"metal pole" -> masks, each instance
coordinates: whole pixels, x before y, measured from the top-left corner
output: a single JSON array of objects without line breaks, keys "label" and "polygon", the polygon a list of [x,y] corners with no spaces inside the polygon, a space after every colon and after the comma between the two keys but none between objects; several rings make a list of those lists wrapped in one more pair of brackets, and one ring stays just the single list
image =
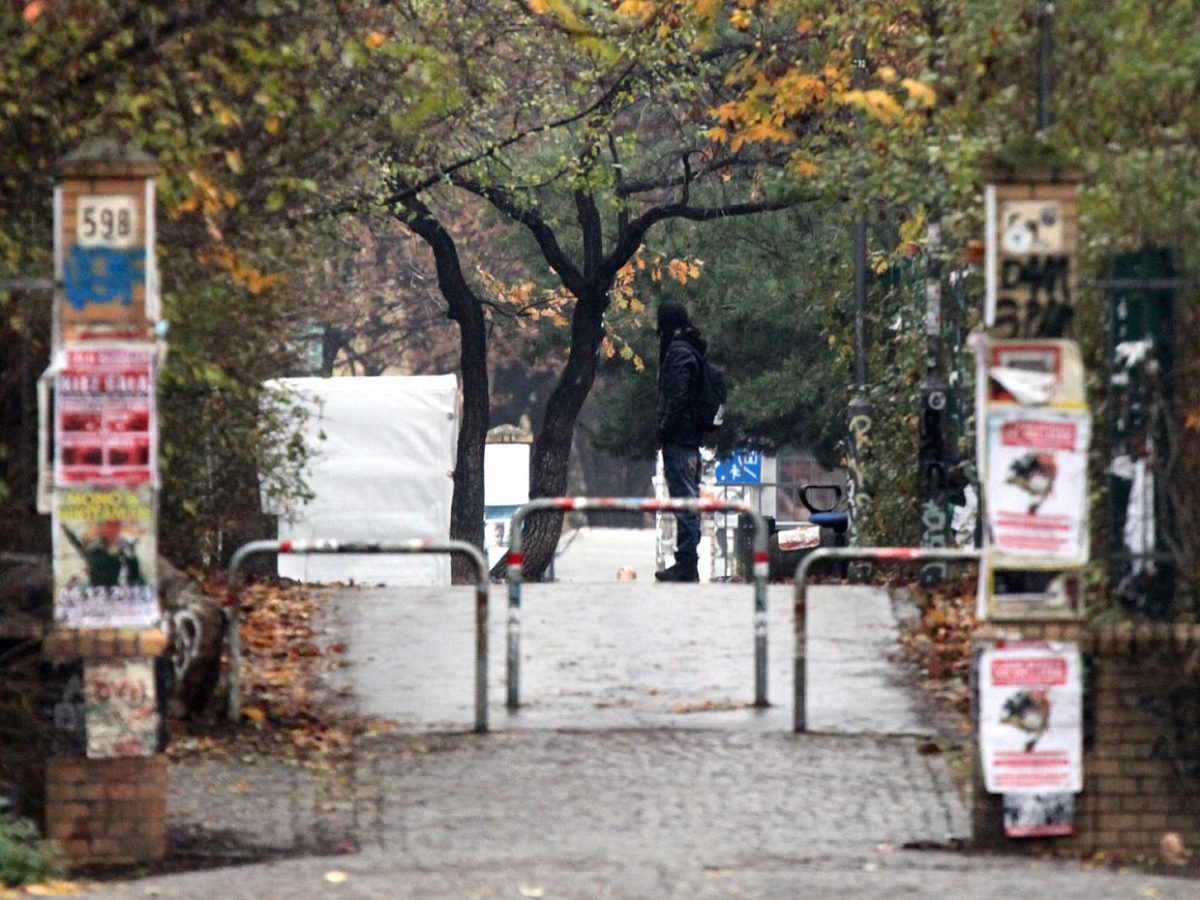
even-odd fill
[{"label": "metal pole", "polygon": [[1046,132],[1053,124],[1054,119],[1051,103],[1053,88],[1053,52],[1055,4],[1052,0],[1038,0],[1037,21],[1039,32],[1038,64],[1037,117],[1037,132]]},{"label": "metal pole", "polygon": [[399,542],[369,541],[307,540],[285,541],[264,540],[254,541],[238,548],[231,559],[228,574],[228,596],[225,603],[227,639],[229,650],[230,691],[227,707],[227,717],[235,722],[240,719],[241,655],[240,624],[238,618],[238,594],[240,590],[242,564],[249,556],[260,553],[345,553],[368,554],[413,553],[462,553],[473,561],[477,572],[475,609],[476,633],[475,685],[475,731],[482,734],[488,731],[487,711],[488,609],[488,565],[479,549],[468,542],[453,540],[413,539]]},{"label": "metal pole", "polygon": [[982,555],[979,549],[932,549],[897,547],[860,547],[856,548],[818,548],[803,558],[798,565],[795,576],[794,609],[793,619],[794,651],[793,732],[800,733],[807,731],[806,698],[806,663],[807,579],[809,570],[817,563],[829,559],[866,559],[876,562],[907,560],[942,559],[948,561],[978,561]]},{"label": "metal pole", "polygon": [[506,622],[506,707],[510,713],[519,709],[520,676],[521,587],[523,578],[523,554],[521,550],[521,527],[523,517],[519,508],[515,512],[510,525],[510,547],[507,557],[508,608]]},{"label": "metal pole", "polygon": [[558,497],[535,499],[517,509],[512,518],[510,547],[507,559],[507,576],[509,604],[507,622],[507,680],[506,705],[510,712],[518,711],[520,704],[520,671],[521,587],[523,574],[522,525],[525,516],[538,511],[553,510],[563,511],[598,509],[644,512],[657,511],[732,512],[747,514],[754,521],[753,572],[755,587],[754,615],[755,679],[755,707],[769,706],[767,695],[767,581],[769,565],[768,530],[765,518],[745,502],[708,498],[696,499],[606,498]]},{"label": "metal pole", "polygon": [[[853,289],[855,304],[855,374],[857,386],[861,393],[867,382],[866,335],[867,279],[867,222],[865,214],[860,214],[853,224]],[[867,65],[865,43],[861,38],[855,37],[852,44],[852,87],[860,90],[865,84]]]},{"label": "metal pole", "polygon": [[[861,526],[871,499],[866,473],[870,442],[869,434],[873,417],[873,408],[866,396],[868,374],[867,357],[867,260],[868,244],[866,214],[860,214],[853,223],[853,290],[855,314],[855,391],[847,410],[847,457],[849,530],[848,539],[851,544],[859,543]],[[857,89],[864,87],[867,74],[866,46],[862,38],[856,36],[852,42],[852,85]]]},{"label": "metal pole", "polygon": [[[918,462],[918,521],[920,546],[926,548],[946,548],[950,542],[950,514],[948,501],[949,443],[948,435],[950,386],[943,375],[941,338],[942,324],[942,293],[941,224],[938,210],[934,204],[927,228],[925,298],[925,333],[927,346],[926,373],[920,387]],[[919,570],[920,584],[931,587],[947,579],[947,565],[943,560],[924,563]]]}]

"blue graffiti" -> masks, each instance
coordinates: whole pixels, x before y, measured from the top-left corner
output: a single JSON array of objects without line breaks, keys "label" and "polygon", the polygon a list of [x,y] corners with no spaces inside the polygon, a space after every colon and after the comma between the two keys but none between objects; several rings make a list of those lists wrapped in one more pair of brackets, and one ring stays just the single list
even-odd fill
[{"label": "blue graffiti", "polygon": [[74,245],[66,262],[64,272],[64,290],[67,300],[76,311],[82,310],[90,304],[106,304],[119,302],[123,307],[132,305],[135,285],[145,285],[145,248],[136,248],[123,250],[109,247],[86,248]]}]

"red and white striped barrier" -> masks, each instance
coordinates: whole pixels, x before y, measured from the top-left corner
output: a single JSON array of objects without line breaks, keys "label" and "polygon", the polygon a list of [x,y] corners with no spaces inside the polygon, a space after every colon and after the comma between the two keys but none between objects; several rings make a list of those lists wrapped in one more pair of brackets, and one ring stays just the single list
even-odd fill
[{"label": "red and white striped barrier", "polygon": [[522,523],[530,513],[550,511],[623,510],[634,512],[666,512],[689,511],[700,513],[727,512],[749,515],[754,522],[753,556],[754,610],[755,706],[767,707],[767,644],[766,591],[769,564],[768,545],[769,534],[765,518],[743,501],[720,500],[713,498],[683,499],[558,497],[535,499],[517,509],[512,519],[510,548],[506,558],[508,591],[507,644],[507,707],[511,713],[519,709],[521,605],[521,587],[523,578]]}]

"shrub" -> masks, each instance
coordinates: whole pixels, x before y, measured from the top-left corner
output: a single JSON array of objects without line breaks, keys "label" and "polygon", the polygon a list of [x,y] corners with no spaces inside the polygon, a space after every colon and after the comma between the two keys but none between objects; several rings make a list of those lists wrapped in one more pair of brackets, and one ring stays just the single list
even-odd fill
[{"label": "shrub", "polygon": [[51,842],[42,839],[35,825],[30,820],[0,815],[0,885],[11,887],[41,882],[62,873],[57,851]]}]

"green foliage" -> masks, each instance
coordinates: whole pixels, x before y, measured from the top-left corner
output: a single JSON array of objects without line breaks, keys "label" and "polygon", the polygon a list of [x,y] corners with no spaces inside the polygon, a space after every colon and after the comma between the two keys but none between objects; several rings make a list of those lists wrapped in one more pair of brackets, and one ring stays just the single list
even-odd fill
[{"label": "green foliage", "polygon": [[52,843],[42,839],[35,825],[27,820],[0,814],[0,885],[15,887],[40,883],[61,874],[63,870],[57,851]]},{"label": "green foliage", "polygon": [[160,543],[168,556],[183,563],[214,563],[234,548],[231,543],[254,536],[261,523],[260,500],[284,510],[310,496],[302,475],[308,458],[300,433],[305,411],[298,399],[264,388],[264,383],[292,369],[296,350],[287,340],[289,297],[281,290],[265,291],[248,304],[243,293],[219,282],[181,294],[168,291],[163,300],[172,325],[170,354],[159,384],[161,459],[164,486],[160,507]]},{"label": "green foliage", "polygon": [[[725,369],[730,390],[726,423],[714,436],[719,449],[801,447],[815,452],[824,465],[835,465],[844,431],[846,392],[845,360],[829,347],[846,328],[847,319],[829,305],[843,290],[848,246],[837,210],[823,207],[712,222],[702,225],[674,224],[652,246],[668,257],[688,256],[703,259],[702,276],[685,284],[658,284],[657,298],[683,301],[709,343],[709,355]],[[612,367],[618,386],[599,400],[607,421],[593,436],[597,446],[617,455],[643,457],[653,455],[655,391],[658,354],[652,311],[629,322],[610,312],[610,327],[628,336],[636,352],[647,361],[646,371],[638,372],[628,365]]]}]

